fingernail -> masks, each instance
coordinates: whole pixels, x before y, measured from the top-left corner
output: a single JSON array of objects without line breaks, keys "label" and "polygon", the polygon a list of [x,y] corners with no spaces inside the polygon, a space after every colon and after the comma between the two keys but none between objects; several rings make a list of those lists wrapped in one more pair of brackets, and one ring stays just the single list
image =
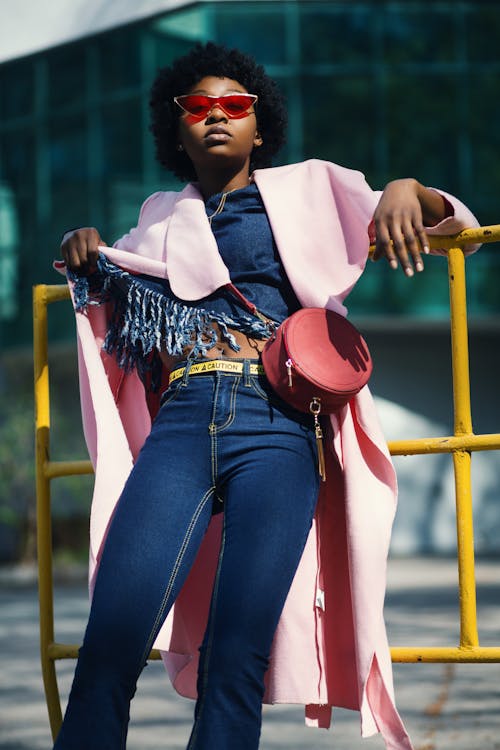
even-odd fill
[{"label": "fingernail", "polygon": [[405,273],[408,277],[412,277],[414,274],[414,272],[412,268],[407,268],[405,269]]},{"label": "fingernail", "polygon": [[417,272],[419,272],[423,271],[424,267],[423,263],[421,261],[417,261],[415,265]]},{"label": "fingernail", "polygon": [[393,259],[393,260],[390,261],[390,267],[393,269],[397,269],[398,265],[397,261]]},{"label": "fingernail", "polygon": [[429,254],[430,253],[430,249],[429,246],[425,245],[424,244],[423,250],[425,254]]}]

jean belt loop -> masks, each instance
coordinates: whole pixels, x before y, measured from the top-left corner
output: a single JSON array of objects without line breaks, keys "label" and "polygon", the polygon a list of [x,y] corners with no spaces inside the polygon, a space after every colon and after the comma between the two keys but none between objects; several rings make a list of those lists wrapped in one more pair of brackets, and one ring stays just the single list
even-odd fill
[{"label": "jean belt loop", "polygon": [[247,387],[251,387],[250,363],[248,359],[244,359],[243,364],[244,386]]},{"label": "jean belt loop", "polygon": [[186,363],[185,369],[183,374],[182,377],[182,386],[185,387],[188,385],[189,375],[190,370],[194,360],[188,359]]}]

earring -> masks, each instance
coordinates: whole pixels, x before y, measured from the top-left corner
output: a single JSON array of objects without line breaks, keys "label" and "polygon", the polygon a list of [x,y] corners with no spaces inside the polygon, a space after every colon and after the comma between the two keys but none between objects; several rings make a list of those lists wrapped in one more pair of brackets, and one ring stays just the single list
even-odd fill
[{"label": "earring", "polygon": [[182,152],[184,149],[183,145],[179,143],[177,146],[177,151]]}]

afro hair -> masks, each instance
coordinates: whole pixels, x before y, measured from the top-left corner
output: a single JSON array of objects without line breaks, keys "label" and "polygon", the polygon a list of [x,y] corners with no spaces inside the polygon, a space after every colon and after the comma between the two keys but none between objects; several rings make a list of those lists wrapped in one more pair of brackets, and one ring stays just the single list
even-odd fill
[{"label": "afro hair", "polygon": [[174,61],[171,66],[160,68],[152,86],[150,102],[151,118],[151,128],[154,138],[157,158],[160,164],[184,181],[195,180],[196,176],[193,165],[186,153],[177,149],[178,139],[178,122],[180,113],[173,100],[174,96],[186,93],[202,79],[207,76],[226,77],[237,81],[248,91],[258,95],[256,113],[259,132],[264,143],[251,154],[250,170],[271,166],[272,158],[284,144],[286,136],[287,116],[284,99],[276,84],[252,57],[234,49],[210,42],[205,44],[199,43],[185,55]]}]

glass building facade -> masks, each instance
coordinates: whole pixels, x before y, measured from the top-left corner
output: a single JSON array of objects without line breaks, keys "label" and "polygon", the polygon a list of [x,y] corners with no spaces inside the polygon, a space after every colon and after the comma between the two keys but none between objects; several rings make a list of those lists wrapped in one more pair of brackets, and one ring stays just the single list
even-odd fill
[{"label": "glass building facade", "polygon": [[[148,92],[156,71],[199,41],[214,40],[253,53],[279,83],[287,97],[290,116],[289,141],[276,163],[285,163],[315,156],[361,170],[375,189],[396,177],[414,176],[425,184],[439,186],[463,198],[484,224],[500,223],[500,43],[500,4],[496,2],[382,2],[257,1],[189,3],[178,10],[0,65],[0,347],[28,344],[31,336],[31,286],[35,283],[57,283],[61,280],[51,269],[63,229],[93,224],[109,243],[136,223],[140,203],[153,190],[179,188],[179,184],[156,164],[149,129]],[[351,314],[443,319],[447,316],[447,280],[442,258],[428,259],[426,272],[411,281],[379,264],[372,264],[348,302]],[[493,245],[468,262],[469,312],[478,318],[500,314],[500,250]],[[52,334],[61,338],[72,336],[72,316],[59,315]]]}]

